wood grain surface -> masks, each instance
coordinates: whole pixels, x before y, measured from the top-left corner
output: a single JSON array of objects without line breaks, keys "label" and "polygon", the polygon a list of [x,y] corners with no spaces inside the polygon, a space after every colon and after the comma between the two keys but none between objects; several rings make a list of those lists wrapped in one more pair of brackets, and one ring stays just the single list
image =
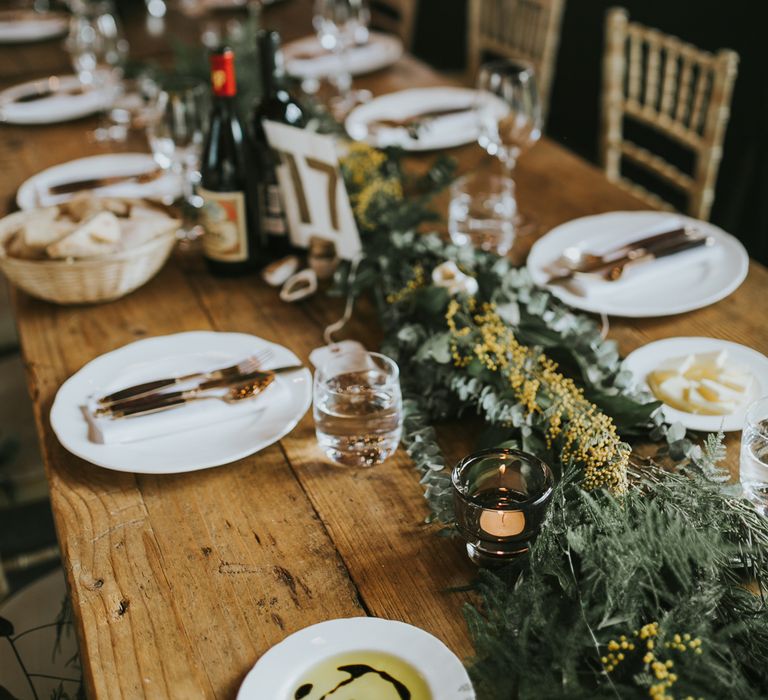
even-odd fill
[{"label": "wood grain surface", "polygon": [[[88,693],[92,698],[232,698],[248,669],[271,646],[305,625],[336,617],[375,615],[411,622],[435,634],[461,657],[471,656],[471,643],[460,611],[470,596],[453,590],[470,582],[475,574],[459,542],[438,537],[424,521],[427,512],[416,473],[403,452],[370,471],[332,467],[319,452],[310,414],[281,443],[226,467],[172,476],[133,475],[96,468],[64,451],[51,431],[48,416],[56,392],[64,380],[93,358],[139,338],[191,330],[237,331],[255,334],[290,347],[304,360],[321,343],[324,324],[341,316],[340,301],[320,296],[299,305],[284,305],[257,277],[224,281],[207,275],[194,248],[179,252],[153,280],[130,296],[107,305],[62,308],[15,293],[15,310],[51,492],[51,501],[75,614]],[[553,226],[574,217],[611,210],[642,208],[642,203],[608,183],[599,170],[546,139],[520,160],[518,196],[525,213],[535,222],[535,233],[520,241],[515,252],[521,260],[533,240]],[[768,270],[753,263],[747,280],[733,296],[709,308],[674,318],[612,322],[611,333],[625,353],[651,340],[674,335],[722,336],[768,353],[768,330],[761,318],[760,301],[768,292]],[[85,138],[95,118],[72,123],[32,128],[0,126],[0,210],[11,211],[16,188],[29,176],[52,164],[103,151]],[[66,57],[55,42],[18,51],[0,47],[0,86],[5,87],[27,77],[67,71]],[[406,56],[393,68],[356,81],[378,94],[413,86],[447,82],[420,62]],[[290,38],[308,32],[310,1],[291,0],[266,11],[264,20]],[[373,308],[362,301],[344,335],[375,347],[381,338]],[[445,434],[446,453],[453,460],[474,449],[470,427],[455,424]],[[167,48],[159,41],[142,43],[143,25],[126,23],[132,46],[162,58]],[[481,157],[475,146],[455,150],[463,170],[476,166]],[[193,32],[191,20],[169,18],[169,25]],[[125,149],[148,150],[145,141],[136,136]],[[735,436],[729,440],[729,465],[736,467]]]}]

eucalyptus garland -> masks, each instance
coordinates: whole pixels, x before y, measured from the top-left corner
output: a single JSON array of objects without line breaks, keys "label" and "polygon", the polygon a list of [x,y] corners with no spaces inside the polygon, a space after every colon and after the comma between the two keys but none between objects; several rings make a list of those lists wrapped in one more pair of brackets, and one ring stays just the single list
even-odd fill
[{"label": "eucalyptus garland", "polygon": [[[657,401],[634,389],[613,341],[604,339],[596,322],[565,307],[549,293],[534,286],[527,272],[496,256],[453,245],[422,230],[434,216],[429,209],[430,196],[452,179],[451,166],[442,160],[425,176],[413,179],[404,171],[399,155],[354,144],[341,164],[366,255],[355,279],[347,284],[342,270],[338,287],[354,295],[372,289],[386,334],[382,350],[400,363],[405,400],[404,445],[421,475],[432,517],[452,529],[453,511],[449,471],[433,426],[439,421],[475,413],[487,426],[477,446],[517,445],[550,463],[559,477],[547,518],[528,555],[505,571],[479,573],[479,605],[466,610],[477,653],[470,670],[480,698],[768,698],[768,618],[761,583],[767,580],[768,525],[727,481],[729,475],[717,467],[724,453],[721,434],[694,446],[680,425],[665,426]],[[671,470],[633,457],[627,439],[665,439]],[[451,272],[447,281],[438,275],[447,265]]]}]

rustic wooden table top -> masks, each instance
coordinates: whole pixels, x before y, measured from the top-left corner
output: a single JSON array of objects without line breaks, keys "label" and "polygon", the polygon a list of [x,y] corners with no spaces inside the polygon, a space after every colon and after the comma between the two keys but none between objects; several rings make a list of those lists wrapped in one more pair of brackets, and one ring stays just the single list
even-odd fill
[{"label": "rustic wooden table top", "polygon": [[[13,300],[50,485],[51,501],[75,613],[87,689],[91,698],[232,698],[247,671],[267,649],[301,627],[332,618],[367,614],[406,621],[434,633],[462,658],[473,652],[461,611],[469,594],[450,591],[471,582],[475,573],[459,542],[435,536],[434,528],[423,523],[427,511],[416,474],[404,452],[370,471],[334,468],[325,461],[316,444],[310,414],[280,443],[226,467],[172,476],[135,475],[99,469],[66,452],[51,432],[48,415],[56,392],[65,379],[95,357],[139,338],[198,329],[252,333],[290,347],[304,360],[322,342],[321,329],[340,315],[340,302],[320,296],[300,305],[284,305],[257,277],[222,281],[207,274],[195,254],[179,254],[148,284],[126,298],[106,305],[61,308],[17,293]],[[612,210],[641,208],[640,203],[608,183],[599,170],[545,138],[520,160],[518,197],[543,230],[575,217]],[[667,319],[613,321],[611,331],[625,353],[651,340],[676,335],[716,336],[743,343],[768,354],[768,331],[758,302],[768,294],[768,270],[753,262],[747,281],[730,297],[707,309]],[[0,214],[12,209],[15,190],[30,175],[53,164],[104,151],[84,137],[97,121],[93,119],[44,127],[0,127]],[[67,57],[57,42],[17,48],[0,47],[0,88],[33,77],[68,71]],[[420,62],[406,56],[394,67],[358,81],[378,94],[416,85],[432,85],[447,82]],[[266,20],[289,38],[309,32],[309,0],[291,0],[266,11]],[[373,309],[361,304],[346,333],[375,348],[380,336]],[[474,447],[469,430],[454,425],[444,436],[449,459],[461,457]],[[139,55],[163,54],[163,42],[142,40],[142,26],[129,26],[131,43]],[[465,170],[479,161],[479,148],[471,146],[453,151]],[[190,20],[171,17],[168,25],[190,31]],[[734,437],[729,440],[729,464],[737,464]],[[148,150],[140,138],[126,147]]]}]

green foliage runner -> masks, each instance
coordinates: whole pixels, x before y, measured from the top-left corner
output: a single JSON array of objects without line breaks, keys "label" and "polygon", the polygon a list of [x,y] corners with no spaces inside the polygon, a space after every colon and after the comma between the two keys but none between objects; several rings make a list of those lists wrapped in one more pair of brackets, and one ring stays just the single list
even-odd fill
[{"label": "green foliage runner", "polygon": [[[658,403],[634,389],[613,341],[603,339],[594,321],[571,311],[544,290],[535,288],[525,270],[495,256],[444,242],[439,236],[416,231],[432,218],[428,200],[453,177],[449,163],[440,160],[426,176],[412,179],[403,169],[398,156],[354,144],[341,164],[365,248],[365,259],[349,285],[342,270],[338,287],[354,294],[373,291],[387,336],[382,350],[400,363],[405,401],[404,443],[421,475],[433,519],[452,529],[453,509],[449,472],[432,427],[434,422],[476,412],[488,427],[479,446],[515,445],[534,453],[552,465],[559,478],[547,519],[528,556],[505,571],[479,572],[479,605],[466,610],[477,653],[470,671],[480,698],[768,698],[768,620],[761,582],[767,579],[768,526],[717,466],[724,454],[722,435],[708,437],[703,446],[693,445],[681,427],[664,425]],[[674,469],[664,470],[649,460],[641,464],[625,441],[637,436],[665,441]]]}]

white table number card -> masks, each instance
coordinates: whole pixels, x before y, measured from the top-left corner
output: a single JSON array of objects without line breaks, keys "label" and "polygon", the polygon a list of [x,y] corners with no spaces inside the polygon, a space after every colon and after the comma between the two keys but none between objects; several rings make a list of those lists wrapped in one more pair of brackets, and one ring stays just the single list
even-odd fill
[{"label": "white table number card", "polygon": [[264,120],[264,128],[271,147],[281,155],[277,174],[284,201],[292,244],[307,249],[311,237],[315,236],[334,241],[339,257],[350,260],[358,256],[361,250],[360,238],[339,167],[334,138],[278,123]]}]

